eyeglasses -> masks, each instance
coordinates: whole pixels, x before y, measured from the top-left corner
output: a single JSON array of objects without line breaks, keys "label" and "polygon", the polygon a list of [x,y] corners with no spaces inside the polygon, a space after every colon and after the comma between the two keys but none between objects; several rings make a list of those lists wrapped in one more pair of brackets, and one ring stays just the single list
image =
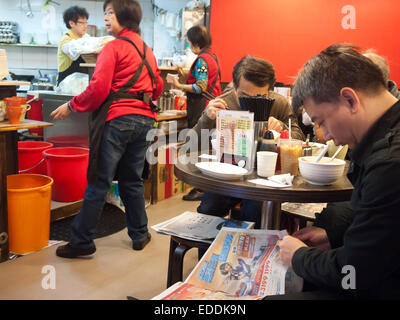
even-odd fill
[{"label": "eyeglasses", "polygon": [[104,12],[104,15],[108,17],[112,17],[114,15],[114,11],[111,10],[109,11]]},{"label": "eyeglasses", "polygon": [[89,24],[88,23],[87,21],[77,21],[76,24],[85,25]]}]

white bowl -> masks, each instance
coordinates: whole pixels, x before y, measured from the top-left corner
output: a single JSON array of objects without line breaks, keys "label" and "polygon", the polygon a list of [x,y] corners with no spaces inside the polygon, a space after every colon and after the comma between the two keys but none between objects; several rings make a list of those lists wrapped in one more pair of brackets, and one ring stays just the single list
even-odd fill
[{"label": "white bowl", "polygon": [[328,185],[333,183],[340,178],[343,174],[346,162],[340,159],[334,159],[329,162],[330,158],[328,157],[324,157],[317,163],[315,163],[317,156],[307,156],[298,158],[299,164],[299,169],[301,174],[309,183],[317,185]]}]

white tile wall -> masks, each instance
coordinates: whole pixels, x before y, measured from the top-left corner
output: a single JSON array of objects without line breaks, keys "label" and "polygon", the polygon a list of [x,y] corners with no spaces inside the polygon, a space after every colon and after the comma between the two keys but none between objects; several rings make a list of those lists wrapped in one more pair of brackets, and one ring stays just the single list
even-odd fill
[{"label": "white tile wall", "polygon": [[[183,46],[182,42],[171,37],[163,26],[156,22],[153,15],[153,10],[151,0],[139,0],[142,6],[143,18],[141,23],[142,37],[149,46],[153,48],[157,58],[161,58],[164,56],[172,56],[174,51],[179,49]],[[0,46],[0,48],[6,49],[8,58],[9,68],[14,70],[23,69],[57,69],[57,48],[23,47]],[[0,21],[14,21],[18,22],[20,32],[38,33],[44,31],[42,23],[46,14],[42,10],[44,0],[31,0],[31,5],[34,16],[31,19],[26,16],[27,9],[26,0],[11,1],[7,0],[0,0]],[[65,0],[59,0],[59,6],[53,4],[56,10],[55,27],[61,34],[67,31],[62,18],[63,11],[73,5],[77,5],[86,8],[89,14],[88,23],[95,25],[99,28],[104,27],[103,1]],[[176,13],[185,6],[188,0],[154,0],[155,5],[166,10]]]}]

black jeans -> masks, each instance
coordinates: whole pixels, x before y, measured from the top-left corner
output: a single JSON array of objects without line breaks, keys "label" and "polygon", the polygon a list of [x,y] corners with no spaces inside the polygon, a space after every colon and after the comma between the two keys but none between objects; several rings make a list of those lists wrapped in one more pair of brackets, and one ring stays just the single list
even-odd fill
[{"label": "black jeans", "polygon": [[104,206],[106,196],[118,169],[118,186],[121,198],[125,207],[128,232],[131,239],[140,241],[146,237],[148,232],[147,225],[148,220],[145,209],[144,191],[142,176],[146,152],[150,142],[146,141],[146,135],[153,126],[155,121],[151,118],[139,115],[126,115],[111,120],[106,123],[101,144],[96,183],[88,185],[85,194],[82,209],[72,222],[71,245],[75,247],[87,248],[93,246],[93,239],[97,224]]}]

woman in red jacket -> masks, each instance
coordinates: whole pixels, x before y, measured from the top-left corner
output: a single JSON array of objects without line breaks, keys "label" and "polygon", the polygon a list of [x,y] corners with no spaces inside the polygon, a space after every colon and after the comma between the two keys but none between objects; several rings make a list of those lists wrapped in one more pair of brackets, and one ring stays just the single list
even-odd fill
[{"label": "woman in red jacket", "polygon": [[149,242],[151,237],[147,227],[147,217],[145,209],[144,190],[141,178],[145,160],[145,154],[150,142],[146,140],[147,133],[154,126],[156,119],[156,109],[152,102],[160,96],[163,88],[163,82],[152,51],[141,38],[139,24],[143,15],[140,5],[136,0],[105,0],[104,5],[106,30],[118,38],[106,44],[98,56],[96,67],[92,78],[86,90],[67,103],[62,105],[52,113],[54,120],[63,120],[72,112],[90,112],[89,121],[89,131],[90,151],[88,173],[88,185],[81,210],[72,223],[71,239],[68,244],[57,248],[56,255],[67,258],[93,254],[96,250],[93,237],[105,202],[105,198],[115,176],[118,175],[118,185],[121,198],[125,206],[126,212],[128,233],[133,243],[133,249],[140,250]]}]

